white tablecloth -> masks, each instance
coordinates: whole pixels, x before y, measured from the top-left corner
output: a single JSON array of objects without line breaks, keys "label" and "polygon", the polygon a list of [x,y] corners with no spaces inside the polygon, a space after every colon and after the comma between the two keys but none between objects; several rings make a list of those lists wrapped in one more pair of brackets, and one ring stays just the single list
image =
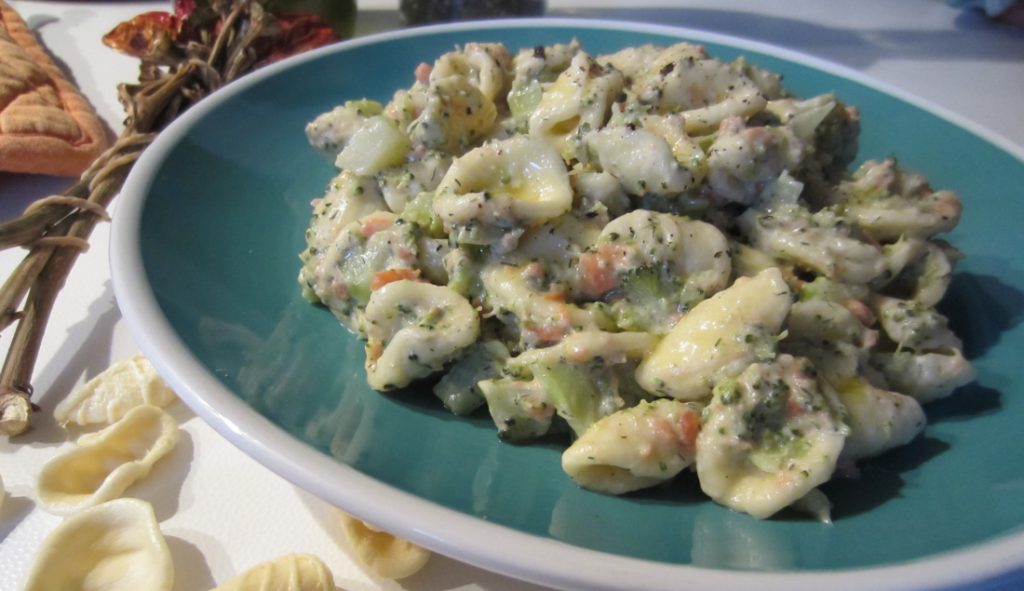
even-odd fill
[{"label": "white tablecloth", "polygon": [[[838,62],[921,96],[1024,147],[1024,31],[988,21],[978,14],[958,11],[935,0],[796,1],[706,0],[649,2],[549,0],[549,14],[648,21],[711,30],[775,44]],[[291,552],[312,552],[325,560],[344,589],[503,590],[536,588],[438,555],[416,576],[398,583],[373,576],[350,559],[339,528],[325,503],[287,483],[231,446],[180,403],[170,408],[185,432],[179,447],[127,493],[152,503],[176,565],[176,591],[208,590],[257,563]],[[121,320],[113,297],[107,259],[108,227],[102,224],[93,234],[91,250],[79,259],[50,320],[34,379],[36,401],[42,408],[30,433],[0,443],[0,473],[8,489],[0,513],[0,591],[19,589],[32,557],[46,535],[62,520],[36,507],[35,479],[40,465],[75,437],[52,423],[52,411],[57,402],[76,385],[138,350]],[[100,37],[118,23],[144,11],[167,9],[166,2],[50,2],[10,1],[117,134],[124,114],[116,98],[116,84],[137,78],[137,60],[119,55],[100,44]],[[64,189],[69,180],[0,173],[0,218],[16,216],[30,201]],[[399,27],[395,1],[360,1],[359,33]],[[0,272],[5,278],[23,255],[21,249],[0,253]],[[3,334],[3,348],[10,342],[13,327]]]}]

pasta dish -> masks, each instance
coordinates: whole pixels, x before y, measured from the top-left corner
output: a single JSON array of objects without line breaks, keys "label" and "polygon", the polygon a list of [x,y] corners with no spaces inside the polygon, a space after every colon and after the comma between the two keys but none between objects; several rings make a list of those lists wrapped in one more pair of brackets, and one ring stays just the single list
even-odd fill
[{"label": "pasta dish", "polygon": [[962,210],[957,194],[931,188],[923,176],[900,168],[894,158],[854,166],[860,114],[834,95],[795,98],[781,85],[781,77],[746,62],[716,60],[701,45],[641,46],[595,57],[573,42],[512,52],[501,44],[469,43],[416,68],[414,83],[385,104],[367,99],[349,101],[312,121],[305,130],[313,146],[334,161],[340,171],[314,205],[299,277],[305,298],[328,307],[343,325],[366,342],[366,375],[371,388],[389,392],[423,380],[454,414],[489,411],[501,439],[517,444],[552,435],[570,442],[561,458],[564,471],[583,488],[615,495],[657,485],[688,469],[696,472],[702,490],[717,503],[764,519],[789,506],[827,521],[829,504],[817,487],[861,461],[913,440],[926,426],[922,406],[973,380],[976,374],[936,305],[944,295],[960,252],[938,236],[956,227]]}]

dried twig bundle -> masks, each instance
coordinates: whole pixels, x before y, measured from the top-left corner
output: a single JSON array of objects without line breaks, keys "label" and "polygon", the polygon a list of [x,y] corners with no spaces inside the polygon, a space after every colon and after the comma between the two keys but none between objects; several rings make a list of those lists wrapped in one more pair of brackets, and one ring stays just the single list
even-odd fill
[{"label": "dried twig bundle", "polygon": [[25,431],[33,408],[31,379],[46,324],[55,301],[79,253],[88,248],[88,239],[97,221],[109,219],[105,209],[118,192],[137,158],[159,132],[180,114],[218,88],[261,66],[337,40],[329,26],[315,15],[273,15],[265,9],[265,0],[215,0],[201,5],[192,0],[177,0],[174,14],[150,11],[120,25],[103,38],[108,46],[141,59],[139,82],[119,85],[119,98],[127,114],[124,130],[114,145],[97,159],[80,180],[62,194],[36,201],[19,218],[0,224],[0,250],[20,245],[30,251],[0,289],[0,331],[18,323],[0,377],[0,434],[15,435]]}]

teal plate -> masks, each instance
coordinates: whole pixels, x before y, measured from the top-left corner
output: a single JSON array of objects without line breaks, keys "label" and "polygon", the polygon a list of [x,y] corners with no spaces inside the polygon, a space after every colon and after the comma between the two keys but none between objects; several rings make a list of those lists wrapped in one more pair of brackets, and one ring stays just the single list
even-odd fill
[{"label": "teal plate", "polygon": [[[141,348],[191,407],[224,436],[279,474],[340,508],[439,552],[501,573],[557,587],[607,589],[858,589],[931,589],[989,581],[991,585],[1020,584],[1024,553],[1024,364],[1017,359],[1024,348],[1024,264],[1016,226],[1024,219],[1024,166],[1019,149],[921,101],[846,69],[782,49],[698,31],[644,25],[550,19],[475,23],[423,28],[349,41],[268,67],[212,95],[169,127],[139,160],[120,198],[112,238],[112,270],[118,303]],[[824,489],[835,504],[832,526],[784,515],[762,522],[708,502],[690,474],[662,488],[616,498],[580,490],[561,470],[558,442],[523,447],[500,443],[486,412],[464,420],[449,414],[424,386],[383,396],[366,386],[363,347],[326,310],[303,301],[296,279],[312,199],[321,195],[335,169],[308,146],[304,124],[345,100],[366,97],[386,103],[396,89],[411,86],[415,66],[469,41],[501,42],[513,49],[566,42],[576,36],[592,54],[648,43],[699,42],[724,61],[744,56],[758,66],[784,74],[787,87],[801,97],[833,92],[862,111],[862,160],[897,154],[903,167],[925,173],[936,187],[957,190],[966,205],[963,221],[949,239],[968,255],[959,267],[943,305],[979,373],[977,382],[926,408],[931,424],[913,443],[864,464],[861,479],[830,482]]]}]

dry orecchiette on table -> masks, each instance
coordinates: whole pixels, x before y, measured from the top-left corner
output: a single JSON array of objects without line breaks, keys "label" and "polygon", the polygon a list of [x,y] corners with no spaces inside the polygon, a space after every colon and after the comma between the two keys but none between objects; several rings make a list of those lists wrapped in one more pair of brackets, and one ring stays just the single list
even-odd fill
[{"label": "dry orecchiette on table", "polygon": [[218,586],[213,591],[335,591],[334,578],[327,566],[319,557],[307,554],[289,554],[256,566]]},{"label": "dry orecchiette on table", "polygon": [[159,375],[148,359],[140,353],[130,358],[116,362],[94,378],[76,389],[58,404],[54,412],[55,419],[62,424],[73,423],[81,425],[112,423],[120,419],[131,409],[142,404],[162,407],[166,407],[178,398]]},{"label": "dry orecchiette on table", "polygon": [[174,572],[171,556],[151,506],[143,501],[132,499],[116,499],[84,510],[68,518],[50,533],[36,554],[35,561],[28,573],[24,591],[169,591],[173,588]]},{"label": "dry orecchiette on table", "polygon": [[562,467],[580,486],[615,495],[662,482],[689,468],[712,500],[761,519],[789,506],[827,522],[829,504],[818,486],[855,464],[913,440],[926,427],[922,406],[974,380],[976,372],[936,306],[948,289],[959,251],[938,237],[956,227],[963,209],[957,196],[898,166],[895,157],[856,163],[861,113],[833,93],[797,98],[782,85],[782,77],[744,59],[724,62],[697,44],[646,45],[595,56],[575,41],[512,51],[500,44],[470,42],[410,71],[411,86],[396,91],[387,104],[357,97],[316,118],[306,129],[311,144],[341,169],[314,206],[299,278],[304,297],[327,308],[367,345],[369,386],[383,391],[443,377],[431,388],[448,409],[465,416],[486,405],[501,439],[519,443],[542,437],[565,437]]},{"label": "dry orecchiette on table", "polygon": [[58,514],[68,514],[118,497],[133,483],[149,473],[154,463],[171,451],[179,441],[180,435],[177,423],[170,415],[158,407],[143,405],[132,409],[119,421],[100,431],[80,437],[76,445],[60,452],[43,465],[38,478],[39,501],[45,510]]},{"label": "dry orecchiette on table", "polygon": [[345,536],[358,560],[370,568],[379,576],[391,579],[400,579],[408,577],[421,570],[427,563],[431,555],[429,551],[412,543],[380,530],[339,510],[335,510]]}]

